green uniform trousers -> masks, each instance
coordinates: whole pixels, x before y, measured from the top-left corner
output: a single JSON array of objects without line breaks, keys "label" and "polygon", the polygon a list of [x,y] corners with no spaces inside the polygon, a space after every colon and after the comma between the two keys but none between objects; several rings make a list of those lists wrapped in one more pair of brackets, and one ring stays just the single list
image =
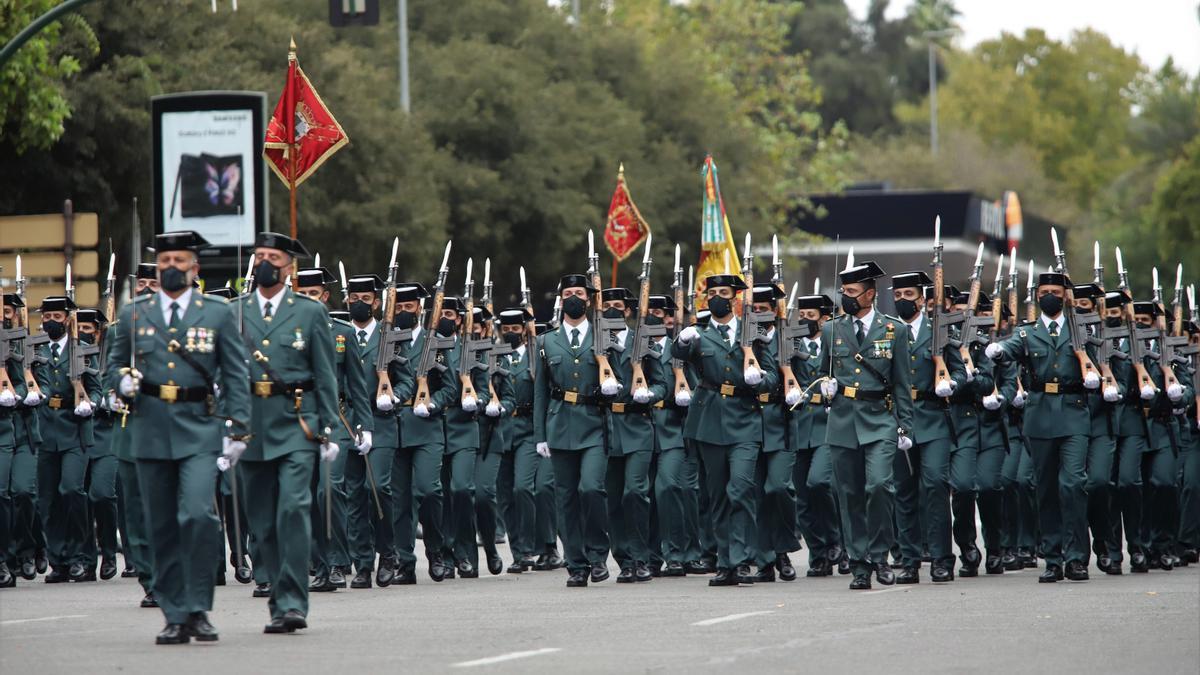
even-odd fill
[{"label": "green uniform trousers", "polygon": [[415,547],[416,524],[419,518],[423,532],[423,541],[426,558],[432,560],[440,556],[443,548],[443,533],[442,510],[443,487],[441,479],[441,471],[443,460],[443,449],[441,445],[432,445],[401,447],[394,455],[391,474],[393,505],[393,534],[397,558],[401,569],[413,570],[416,564]]},{"label": "green uniform trousers", "polygon": [[1194,418],[1187,423],[1192,424],[1190,443],[1181,450],[1179,459],[1181,475],[1180,488],[1180,525],[1178,539],[1181,548],[1187,550],[1200,549],[1200,430],[1196,429]]},{"label": "green uniform trousers", "polygon": [[977,551],[976,504],[978,490],[977,481],[978,463],[980,451],[977,434],[972,441],[955,447],[950,458],[949,484],[951,495],[952,533],[953,539],[964,559],[967,551]]},{"label": "green uniform trousers", "polygon": [[1147,547],[1149,555],[1156,556],[1172,552],[1178,527],[1176,516],[1178,505],[1177,488],[1178,472],[1176,458],[1171,447],[1149,451],[1143,454],[1141,465],[1143,489],[1143,511],[1141,539]]},{"label": "green uniform trousers", "polygon": [[202,453],[179,460],[136,460],[136,472],[153,570],[153,593],[168,623],[183,623],[191,612],[211,611],[216,569],[213,563],[217,556],[218,526],[213,500],[218,471],[213,454]]},{"label": "green uniform trousers", "polygon": [[[355,450],[347,453],[345,469],[345,484],[347,504],[347,537],[348,553],[357,571],[369,571],[375,569],[376,554],[390,557],[394,552],[394,505],[392,491],[392,466],[396,453],[396,448],[380,447],[374,448],[364,457]],[[371,484],[372,477],[375,482],[373,494]]]},{"label": "green uniform trousers", "polygon": [[1036,545],[1037,537],[1036,510],[1033,497],[1034,491],[1033,467],[1032,456],[1020,437],[1010,437],[1009,451],[1004,460],[1001,478],[1003,486],[1003,517],[1002,546],[1011,549],[1025,548],[1032,551]]},{"label": "green uniform trousers", "polygon": [[500,476],[508,475],[511,482],[512,506],[511,513],[505,512],[505,520],[511,549],[515,559],[533,557],[549,550],[556,550],[558,529],[556,518],[555,476],[552,460],[536,454],[536,444],[531,439],[514,445],[512,451],[503,455]]},{"label": "green uniform trousers", "polygon": [[[336,441],[341,449],[336,459],[331,463],[322,463],[313,471],[313,503],[311,517],[313,525],[312,564],[316,577],[326,577],[334,566],[346,566],[350,565],[347,536],[347,511],[345,471],[349,456],[357,453],[349,439],[345,437]],[[327,517],[327,499],[324,492],[332,485],[329,501],[331,508]],[[331,526],[327,533],[327,521]]]},{"label": "green uniform trousers", "polygon": [[697,534],[701,560],[706,560],[715,565],[718,558],[718,543],[715,531],[715,524],[712,501],[708,486],[708,477],[699,442],[689,440],[685,443],[691,443],[695,457],[695,472],[697,488],[696,492],[698,521]]},{"label": "green uniform trousers", "polygon": [[[266,578],[271,582],[270,613],[272,618],[279,618],[292,609],[307,617],[308,611],[308,576],[312,539],[312,482],[317,463],[317,452],[305,449],[293,451],[269,461],[241,461],[240,482],[248,522],[254,538],[254,565],[264,568]],[[156,565],[156,578],[168,575],[168,569]]]},{"label": "green uniform trousers", "polygon": [[13,513],[14,513],[12,496],[10,488],[12,480],[12,470],[15,451],[15,447],[0,447],[0,559],[8,564],[12,547]]},{"label": "green uniform trousers", "polygon": [[605,565],[609,550],[605,485],[607,458],[602,445],[588,448],[569,450],[552,450],[551,459],[554,473],[556,501],[561,518],[561,531],[567,568],[570,572],[587,571],[596,565]]},{"label": "green uniform trousers", "polygon": [[[487,555],[493,555],[496,551],[497,527],[499,511],[497,499],[497,480],[503,454],[492,449],[486,456],[481,453],[477,454],[474,469],[474,523],[478,533],[478,537]],[[469,547],[465,552],[465,559],[479,570],[479,550],[473,536]]]},{"label": "green uniform trousers", "polygon": [[730,445],[712,444],[696,441],[704,467],[713,531],[717,546],[717,567],[725,569],[753,563],[755,528],[755,485],[756,467],[761,449],[761,443],[747,442]]},{"label": "green uniform trousers", "polygon": [[[982,448],[977,456],[976,475],[976,488],[978,492],[978,509],[985,551],[990,555],[1001,555],[1003,544],[1004,515],[1003,504],[1004,497],[1002,475],[1004,464],[1007,459],[1005,445]],[[962,524],[957,512],[955,525],[956,531]],[[973,516],[970,525],[969,536],[973,537],[974,529]]]},{"label": "green uniform trousers", "polygon": [[651,472],[654,451],[648,449],[609,457],[605,480],[605,489],[607,496],[607,519],[613,558],[621,569],[633,567],[638,563],[648,563],[650,559],[649,541]]},{"label": "green uniform trousers", "polygon": [[1109,435],[1090,437],[1088,448],[1085,471],[1085,489],[1088,500],[1088,521],[1092,538],[1092,550],[1098,556],[1106,555],[1116,560],[1121,560],[1121,543],[1112,522],[1114,474],[1116,455],[1117,439]]},{"label": "green uniform trousers", "polygon": [[[1143,456],[1149,451],[1145,436],[1136,435],[1119,437],[1117,445],[1117,499],[1129,554],[1138,552],[1149,554],[1149,541],[1144,538],[1143,523],[1143,491],[1142,464]],[[1120,523],[1113,523],[1113,530],[1117,531]]]},{"label": "green uniform trousers", "polygon": [[756,463],[755,479],[756,515],[756,537],[752,543],[755,549],[755,562],[760,568],[776,562],[778,555],[799,550],[800,544],[796,537],[796,505],[793,475],[797,453],[786,450],[778,450],[774,452],[761,452]]},{"label": "green uniform trousers", "polygon": [[654,459],[653,505],[656,518],[657,550],[651,550],[651,559],[661,558],[667,562],[688,562],[688,524],[685,503],[685,494],[688,490],[685,478],[685,467],[688,455],[686,448],[674,448],[657,452]]},{"label": "green uniform trousers", "polygon": [[81,562],[90,567],[95,567],[97,554],[106,559],[116,559],[117,543],[117,479],[118,461],[115,455],[110,454],[102,456],[89,458],[86,486],[88,498],[88,515],[89,534],[93,531],[89,528],[94,525],[94,536],[89,536],[85,539]]},{"label": "green uniform trousers", "polygon": [[872,561],[883,562],[894,540],[893,519],[895,489],[893,484],[894,466],[898,455],[896,440],[887,440],[870,443],[854,448],[831,445],[833,471],[842,525],[843,545],[858,574],[870,573]]},{"label": "green uniform trousers", "polygon": [[477,555],[474,496],[475,492],[475,468],[478,452],[476,448],[460,448],[448,453],[443,457],[441,469],[441,482],[446,495],[442,502],[442,556],[447,561],[459,562],[469,560],[473,554]]},{"label": "green uniform trousers", "polygon": [[[695,448],[693,442],[685,439],[685,452],[682,465],[684,530],[686,535],[686,543],[684,554],[684,561],[699,561],[704,554],[704,549],[701,542],[702,523],[700,509],[701,496],[706,493],[700,481],[701,464],[698,452]],[[715,543],[711,555],[715,559]],[[710,535],[712,526],[708,527]]]},{"label": "green uniform trousers", "polygon": [[1039,530],[1046,563],[1061,565],[1065,562],[1077,561],[1086,565],[1089,559],[1089,544],[1087,528],[1087,497],[1084,491],[1088,437],[1082,434],[1051,439],[1029,438],[1034,465]]},{"label": "green uniform trousers", "polygon": [[50,566],[65,568],[74,562],[81,561],[85,539],[90,535],[87,520],[87,495],[85,485],[88,462],[83,448],[74,448],[69,450],[54,452],[41,451],[37,456],[38,507],[46,540],[47,554]]},{"label": "green uniform trousers", "polygon": [[123,521],[122,552],[127,566],[132,566],[137,572],[137,579],[145,592],[151,592],[153,585],[153,573],[152,554],[146,520],[146,513],[143,503],[143,497],[138,479],[137,464],[132,461],[118,460],[117,467],[119,490],[122,497],[123,511]]},{"label": "green uniform trousers", "polygon": [[797,453],[792,475],[796,494],[797,530],[808,546],[810,566],[815,560],[828,556],[831,548],[839,544],[839,528],[832,481],[832,469],[829,445],[822,445],[815,448],[802,448]]},{"label": "green uniform trousers", "polygon": [[[894,501],[896,536],[903,564],[916,568],[921,567],[923,547],[927,545],[934,562],[947,562],[953,559],[951,544],[950,477],[951,457],[954,453],[952,439],[943,437],[914,445],[907,454],[897,451],[894,455],[895,496]],[[876,553],[874,547],[868,552]]]},{"label": "green uniform trousers", "polygon": [[6,556],[10,563],[18,563],[22,559],[33,558],[36,550],[46,548],[37,507],[37,457],[28,444],[22,444],[15,447],[11,455],[7,457],[9,464],[7,475],[7,491],[10,501],[10,518],[11,528],[7,549],[0,550],[0,555]]}]

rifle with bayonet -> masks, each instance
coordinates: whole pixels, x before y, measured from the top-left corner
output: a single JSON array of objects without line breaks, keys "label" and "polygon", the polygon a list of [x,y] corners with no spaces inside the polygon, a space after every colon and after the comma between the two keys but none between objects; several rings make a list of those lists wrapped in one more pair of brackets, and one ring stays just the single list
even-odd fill
[{"label": "rifle with bayonet", "polygon": [[[1073,285],[1068,282],[1065,287],[1064,314],[1073,352],[1080,365],[1081,377],[1085,379],[1089,373],[1101,376],[1086,350],[1086,346],[1089,341],[1088,325],[1100,323],[1101,319],[1095,312],[1081,313],[1075,308]],[[1056,272],[1068,277],[1068,271],[1065,259],[1065,253],[1059,244],[1056,229],[1051,227],[1051,234],[1054,250]]]},{"label": "rifle with bayonet", "polygon": [[1097,346],[1099,365],[1104,382],[1102,387],[1115,386],[1116,380],[1111,367],[1112,358],[1125,358],[1125,355],[1114,348],[1114,340],[1128,336],[1128,332],[1124,326],[1117,328],[1108,328],[1105,324],[1104,319],[1107,312],[1107,302],[1105,297],[1104,274],[1104,268],[1101,262],[1099,242],[1094,243],[1094,274],[1093,283],[1099,288],[1099,294],[1095,302],[1095,312],[1101,319],[1096,325],[1095,336],[1091,342]]},{"label": "rifle with bayonet", "polygon": [[488,323],[484,325],[483,336],[489,343],[488,352],[486,359],[487,365],[489,401],[499,402],[493,379],[496,375],[508,376],[509,372],[504,366],[504,359],[512,354],[512,348],[500,338],[498,327],[499,318],[494,310],[493,287],[490,271],[490,258],[485,258],[484,292],[482,303],[488,315],[492,317]]},{"label": "rifle with bayonet", "polygon": [[68,358],[68,374],[74,393],[74,403],[77,407],[81,402],[89,399],[83,380],[84,375],[99,373],[97,369],[90,366],[89,357],[99,355],[100,345],[94,342],[90,344],[83,344],[79,342],[77,311],[75,304],[75,289],[72,278],[70,262],[66,265],[65,288],[68,301],[68,321],[70,328],[70,337],[67,342]]},{"label": "rifle with bayonet", "polygon": [[615,342],[615,334],[626,328],[623,318],[609,319],[605,317],[601,307],[600,297],[601,281],[598,263],[598,256],[595,251],[593,233],[588,230],[588,275],[591,285],[595,290],[596,296],[592,305],[592,319],[595,329],[593,340],[593,353],[598,369],[598,380],[602,385],[609,380],[615,380],[614,371],[608,359],[607,352],[612,348],[621,348]]},{"label": "rifle with bayonet", "polygon": [[790,391],[801,389],[791,364],[793,359],[800,353],[796,343],[799,339],[810,336],[807,324],[801,325],[791,317],[790,312],[798,288],[793,287],[790,300],[783,293],[783,264],[779,255],[778,236],[772,236],[772,285],[779,289],[779,296],[776,301],[775,316],[775,336],[782,390],[785,398]]},{"label": "rifle with bayonet", "polygon": [[644,254],[639,282],[639,289],[636,321],[631,338],[632,349],[631,360],[632,371],[630,392],[643,388],[649,388],[649,383],[644,372],[643,359],[648,356],[661,357],[661,351],[655,348],[657,339],[666,335],[666,327],[662,324],[651,326],[646,323],[649,310],[651,255],[651,237],[648,233],[644,248]]},{"label": "rifle with bayonet", "polygon": [[[685,306],[685,295],[690,306],[691,291],[685,291],[682,284],[683,280],[683,274],[680,259],[680,247],[676,243],[672,290],[675,307],[674,318],[675,332],[674,339],[684,327],[685,310],[690,311],[690,307]],[[673,390],[676,395],[686,391],[686,396],[690,401],[691,389],[686,377],[683,359],[671,358],[671,366],[674,378]]]},{"label": "rifle with bayonet", "polygon": [[[1008,279],[1009,283],[1007,294],[1007,301],[1011,320],[1010,334],[1019,322],[1018,291],[1019,273],[1016,268],[1017,248],[1012,246],[1010,254]],[[1025,393],[1020,370],[1023,366],[1018,361],[1016,376],[1016,395],[1024,399]],[[1033,263],[1031,259],[1030,265],[1031,275]]]},{"label": "rifle with bayonet", "polygon": [[[112,326],[115,318],[115,266],[116,258],[115,253],[110,253],[110,263],[104,291],[101,300],[101,309],[105,322]],[[104,373],[107,360],[107,349],[102,348],[99,355],[99,371]],[[102,333],[98,332],[96,338],[97,343],[101,342]]]},{"label": "rifle with bayonet", "polygon": [[520,306],[526,312],[525,329],[525,335],[526,347],[529,354],[528,362],[531,379],[536,380],[537,348],[536,318],[532,307],[530,290],[527,284],[524,267],[520,265],[519,269],[521,290],[521,299]]},{"label": "rifle with bayonet", "polygon": [[[7,392],[16,398],[16,390],[8,374],[8,362],[14,355],[12,348],[13,343],[24,339],[26,332],[23,326],[15,326],[11,328],[6,328],[0,323],[0,393]],[[0,302],[4,298],[5,292],[3,272],[4,268],[0,267]],[[11,310],[15,318],[17,311],[17,307],[13,306]]]},{"label": "rifle with bayonet", "polygon": [[960,333],[961,343],[958,347],[961,357],[968,372],[975,373],[975,368],[970,349],[971,345],[982,340],[982,336],[979,329],[988,327],[995,320],[978,316],[977,307],[981,291],[983,266],[982,256],[984,251],[984,243],[980,242],[978,246],[977,255],[972,275],[969,282],[968,299],[967,305],[963,311],[963,325]]},{"label": "rifle with bayonet", "polygon": [[448,261],[452,242],[448,241],[435,283],[431,316],[426,337],[423,343],[415,373],[416,379],[416,392],[413,398],[413,407],[420,405],[428,406],[432,403],[429,385],[429,374],[433,369],[443,373],[446,369],[445,365],[437,362],[437,350],[451,345],[449,341],[440,339],[435,330],[444,303],[446,278],[448,273]]},{"label": "rifle with bayonet", "polygon": [[1166,318],[1167,311],[1162,296],[1162,288],[1158,281],[1157,268],[1154,269],[1154,301],[1160,308],[1157,325],[1159,337],[1160,363],[1164,378],[1164,387],[1168,388],[1179,383],[1173,367],[1178,363],[1177,350],[1181,347],[1187,347],[1188,339],[1182,332],[1182,263],[1177,268],[1176,284],[1173,299],[1172,311],[1173,325],[1168,329]]},{"label": "rifle with bayonet", "polygon": [[764,325],[775,320],[774,312],[760,313],[754,311],[753,302],[754,277],[753,264],[754,257],[751,248],[751,235],[748,231],[745,237],[742,262],[742,274],[746,287],[743,293],[741,318],[741,323],[739,327],[739,339],[743,355],[743,372],[747,371],[752,368],[762,371],[753,349],[755,341],[761,339],[765,336]]},{"label": "rifle with bayonet", "polygon": [[940,239],[940,215],[935,220],[935,233],[934,256],[932,261],[935,305],[931,319],[932,347],[932,359],[934,363],[934,383],[935,389],[940,385],[953,386],[945,359],[945,350],[952,345],[951,326],[963,323],[965,317],[962,312],[947,311],[945,293],[945,276],[943,262],[943,245]]},{"label": "rifle with bayonet", "polygon": [[[388,271],[388,277],[381,304],[382,312],[379,324],[379,342],[375,365],[377,380],[376,401],[385,396],[394,398],[394,391],[389,372],[390,364],[397,361],[404,363],[406,359],[398,354],[400,344],[406,344],[411,338],[411,330],[394,330],[394,317],[396,300],[398,236],[393,241]],[[348,293],[343,294],[348,298]]]},{"label": "rifle with bayonet", "polygon": [[461,385],[461,401],[473,398],[478,402],[478,394],[474,388],[472,373],[477,368],[487,368],[487,364],[480,361],[479,354],[485,354],[491,347],[491,341],[487,339],[475,339],[473,335],[474,313],[474,302],[473,259],[468,257],[463,299],[465,313],[462,323],[461,341],[463,345],[457,365],[457,375]]},{"label": "rifle with bayonet", "polygon": [[[1132,300],[1126,304],[1125,321],[1129,336],[1129,356],[1137,377],[1137,386],[1139,390],[1146,387],[1157,389],[1145,365],[1146,347],[1146,341],[1157,338],[1157,331],[1152,328],[1144,329],[1138,327],[1135,317],[1133,304]],[[1129,284],[1128,273],[1124,265],[1121,250],[1117,247],[1115,253],[1118,269],[1119,289],[1127,294],[1132,299],[1133,295]]]},{"label": "rifle with bayonet", "polygon": [[[1200,430],[1200,344],[1191,343],[1185,348],[1180,350],[1180,353],[1190,357],[1193,390],[1195,395],[1196,419],[1197,430]],[[1196,293],[1194,284],[1190,284],[1187,289],[1187,294],[1190,307],[1190,320],[1195,325],[1200,326],[1200,307],[1197,306]]]}]

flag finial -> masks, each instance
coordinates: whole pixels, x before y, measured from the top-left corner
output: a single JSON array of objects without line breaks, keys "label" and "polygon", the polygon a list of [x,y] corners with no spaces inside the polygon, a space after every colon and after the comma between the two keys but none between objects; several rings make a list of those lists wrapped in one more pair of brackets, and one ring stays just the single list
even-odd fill
[{"label": "flag finial", "polygon": [[618,178],[623,180],[624,176],[624,167],[623,162],[619,162]]},{"label": "flag finial", "polygon": [[289,52],[289,60],[296,60],[296,55],[297,48],[293,35],[290,39]]}]

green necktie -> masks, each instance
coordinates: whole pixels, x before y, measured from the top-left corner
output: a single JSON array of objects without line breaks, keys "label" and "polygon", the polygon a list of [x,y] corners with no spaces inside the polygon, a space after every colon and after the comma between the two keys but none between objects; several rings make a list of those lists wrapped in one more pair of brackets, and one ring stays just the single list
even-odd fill
[{"label": "green necktie", "polygon": [[169,306],[171,313],[168,328],[176,328],[179,320],[178,311],[180,307],[177,302],[172,302]]},{"label": "green necktie", "polygon": [[56,342],[51,344],[51,355],[54,360],[58,360],[60,355],[60,351],[59,344]]},{"label": "green necktie", "polygon": [[367,332],[364,330],[359,330],[358,333],[359,343],[361,347],[367,347]]},{"label": "green necktie", "polygon": [[1049,328],[1049,335],[1052,337],[1059,337],[1059,326],[1057,321],[1051,321]]},{"label": "green necktie", "polygon": [[263,315],[264,319],[270,320],[272,318],[272,314],[271,303],[267,302],[264,307]]},{"label": "green necktie", "polygon": [[576,328],[571,330],[571,345],[574,349],[580,347],[580,330]]},{"label": "green necktie", "polygon": [[810,354],[815,355],[818,353],[818,343],[814,340],[810,340],[808,343],[808,350]]},{"label": "green necktie", "polygon": [[862,344],[865,338],[865,331],[863,322],[860,320],[855,320],[856,328],[856,338],[860,346]]},{"label": "green necktie", "polygon": [[718,329],[722,335],[722,339],[728,344],[730,341],[730,333],[731,327],[727,324],[719,324]]}]

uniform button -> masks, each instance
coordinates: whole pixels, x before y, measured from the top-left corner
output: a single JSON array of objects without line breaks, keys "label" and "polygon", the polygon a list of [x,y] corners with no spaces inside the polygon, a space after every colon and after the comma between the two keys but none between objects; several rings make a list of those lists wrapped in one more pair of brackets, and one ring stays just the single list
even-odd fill
[{"label": "uniform button", "polygon": [[731,368],[727,366],[725,369],[728,372],[732,371],[731,370]]},{"label": "uniform button", "polygon": [[271,344],[270,343],[269,339],[263,339],[262,341],[262,345],[264,346],[268,346]]},{"label": "uniform button", "polygon": [[580,363],[580,359],[576,358],[574,361],[575,364],[579,364]]},{"label": "uniform button", "polygon": [[577,379],[579,378],[579,374],[578,373],[574,373],[572,374],[573,378]]},{"label": "uniform button", "polygon": [[859,368],[855,368],[855,373],[857,374],[861,373],[861,369]]},{"label": "uniform button", "polygon": [[918,358],[914,355],[915,356],[911,356],[911,360],[914,361],[918,360],[916,359]]},{"label": "uniform button", "polygon": [[168,362],[167,365],[168,368],[171,369],[175,368],[175,363],[173,362]]},{"label": "uniform button", "polygon": [[854,385],[856,387],[861,386],[859,382],[856,381]]},{"label": "uniform button", "polygon": [[261,377],[262,380],[265,381],[269,380],[269,376],[268,375],[264,373]]}]

